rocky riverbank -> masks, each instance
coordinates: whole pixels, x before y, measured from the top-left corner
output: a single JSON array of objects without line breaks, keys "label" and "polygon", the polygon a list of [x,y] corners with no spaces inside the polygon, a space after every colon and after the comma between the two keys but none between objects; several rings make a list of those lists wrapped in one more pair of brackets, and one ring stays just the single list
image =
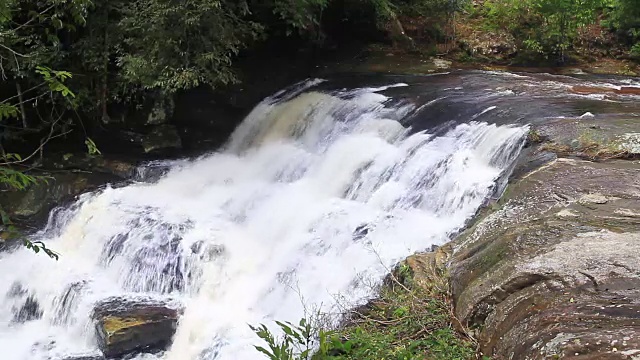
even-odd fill
[{"label": "rocky riverbank", "polygon": [[[524,168],[533,158],[537,162],[534,170],[517,171],[503,198],[485,212],[474,225],[450,244],[433,253],[418,255],[407,261],[418,278],[431,278],[439,274],[448,274],[455,317],[468,334],[477,340],[480,352],[494,359],[637,359],[640,354],[640,232],[640,163],[637,159],[637,149],[616,145],[621,151],[610,156],[621,155],[630,160],[606,159],[586,155],[579,145],[580,141],[567,134],[580,134],[561,127],[567,123],[558,122],[537,127],[532,133],[543,133],[545,141],[524,154]],[[614,142],[605,140],[623,137],[619,136],[604,136],[592,142],[602,149],[612,149]],[[540,151],[563,148],[558,154],[548,153],[541,157]],[[441,266],[415,266],[424,263]],[[609,132],[601,131],[602,135],[613,135]],[[586,125],[576,121],[578,127]]]}]

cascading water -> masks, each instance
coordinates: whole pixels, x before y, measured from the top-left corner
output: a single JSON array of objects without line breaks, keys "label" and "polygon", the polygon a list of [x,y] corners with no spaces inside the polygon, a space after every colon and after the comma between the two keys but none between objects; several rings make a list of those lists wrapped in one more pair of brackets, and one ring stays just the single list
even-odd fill
[{"label": "cascading water", "polygon": [[[323,92],[308,90],[318,81],[310,81],[296,89],[275,95],[258,105],[236,131],[224,151],[190,161],[172,162],[168,173],[154,182],[141,182],[88,194],[68,208],[54,211],[46,228],[37,236],[62,255],[57,263],[23,249],[1,255],[0,267],[0,345],[3,360],[57,359],[74,354],[89,353],[97,349],[91,314],[95,302],[116,295],[168,298],[185,306],[173,343],[165,353],[140,355],[138,359],[259,359],[251,345],[259,342],[246,324],[270,323],[274,320],[298,321],[309,307],[331,313],[339,312],[337,301],[353,305],[372,295],[371,283],[378,282],[396,262],[411,254],[448,241],[495,191],[499,180],[506,176],[524,142],[525,128],[474,122],[457,125],[440,137],[421,132],[412,134],[398,122],[415,109],[411,104],[394,105],[381,92],[389,87]],[[34,303],[41,315],[31,319],[18,318],[26,300]]]}]

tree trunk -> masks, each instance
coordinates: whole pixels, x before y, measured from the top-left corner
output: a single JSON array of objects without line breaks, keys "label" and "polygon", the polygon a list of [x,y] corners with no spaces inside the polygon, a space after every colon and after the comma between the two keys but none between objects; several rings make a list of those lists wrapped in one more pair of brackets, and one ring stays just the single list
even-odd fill
[{"label": "tree trunk", "polygon": [[19,101],[20,113],[21,115],[22,125],[24,129],[28,128],[28,124],[26,115],[25,110],[23,95],[21,87],[19,83],[20,82],[16,82],[16,88]]},{"label": "tree trunk", "polygon": [[406,35],[403,27],[400,21],[394,13],[392,17],[389,21],[388,28],[389,35],[395,46],[400,45],[405,48],[411,49],[415,49],[415,43],[413,39],[407,35]]}]

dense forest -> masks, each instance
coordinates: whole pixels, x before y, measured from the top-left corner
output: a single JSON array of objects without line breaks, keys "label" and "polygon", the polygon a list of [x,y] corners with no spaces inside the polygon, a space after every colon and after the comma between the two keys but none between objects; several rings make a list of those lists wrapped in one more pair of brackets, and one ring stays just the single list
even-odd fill
[{"label": "dense forest", "polygon": [[[56,141],[69,151],[83,150],[96,154],[111,141],[93,142],[97,132],[114,127],[127,129],[164,123],[173,116],[176,98],[195,89],[224,89],[241,81],[244,70],[258,68],[276,52],[283,58],[294,58],[302,54],[312,61],[327,52],[366,46],[373,43],[414,54],[443,55],[467,61],[492,61],[457,42],[458,32],[499,33],[512,39],[514,50],[503,60],[513,64],[566,64],[576,60],[577,49],[589,51],[594,44],[607,50],[602,55],[632,60],[640,58],[640,0],[256,0],[133,0],[92,1],[88,0],[0,0],[0,148],[3,159],[1,166],[2,181],[12,187],[26,187],[33,179],[22,176],[23,165],[37,166],[50,143]],[[438,45],[449,44],[443,53]]]},{"label": "dense forest", "polygon": [[[158,117],[166,116],[175,94],[199,87],[217,88],[238,81],[236,60],[244,54],[264,56],[266,43],[280,45],[279,49],[317,52],[355,41],[360,44],[383,42],[411,50],[447,41],[451,34],[448,29],[457,18],[482,19],[477,26],[488,31],[497,29],[514,37],[519,61],[551,59],[557,63],[569,62],[580,34],[596,25],[614,36],[618,45],[626,50],[629,57],[640,56],[640,2],[636,0],[490,0],[483,1],[449,0],[300,0],[242,1],[208,0],[173,1],[169,0],[101,1],[79,0],[1,0],[0,5],[0,74],[2,78],[0,110],[3,143],[25,135],[64,136],[72,130],[88,138],[96,127],[122,121],[123,108],[134,108],[150,104]],[[420,29],[417,36],[404,30],[404,23]]]}]

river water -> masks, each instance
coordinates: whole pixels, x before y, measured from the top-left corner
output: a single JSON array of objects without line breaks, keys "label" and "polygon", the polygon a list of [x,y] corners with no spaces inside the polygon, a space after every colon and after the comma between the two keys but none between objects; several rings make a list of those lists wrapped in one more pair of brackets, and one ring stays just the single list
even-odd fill
[{"label": "river water", "polygon": [[[0,346],[3,360],[60,359],[98,351],[91,312],[95,303],[111,296],[150,297],[179,304],[184,307],[172,345],[165,353],[137,355],[136,359],[259,359],[252,345],[260,342],[246,324],[272,324],[276,320],[296,322],[312,310],[334,315],[367,299],[391,266],[409,255],[444,243],[462,229],[489,197],[497,196],[521,149],[530,123],[551,116],[576,116],[609,99],[567,94],[567,87],[587,80],[552,76],[468,72],[424,77],[345,78],[305,81],[264,100],[248,115],[222,150],[196,159],[166,162],[167,172],[159,180],[143,177],[129,185],[85,194],[73,205],[53,211],[46,227],[34,236],[61,254],[57,262],[23,249],[1,255],[0,264]],[[32,319],[17,319],[16,315],[27,301],[37,303],[42,315]],[[353,86],[354,81],[371,87]]]}]

